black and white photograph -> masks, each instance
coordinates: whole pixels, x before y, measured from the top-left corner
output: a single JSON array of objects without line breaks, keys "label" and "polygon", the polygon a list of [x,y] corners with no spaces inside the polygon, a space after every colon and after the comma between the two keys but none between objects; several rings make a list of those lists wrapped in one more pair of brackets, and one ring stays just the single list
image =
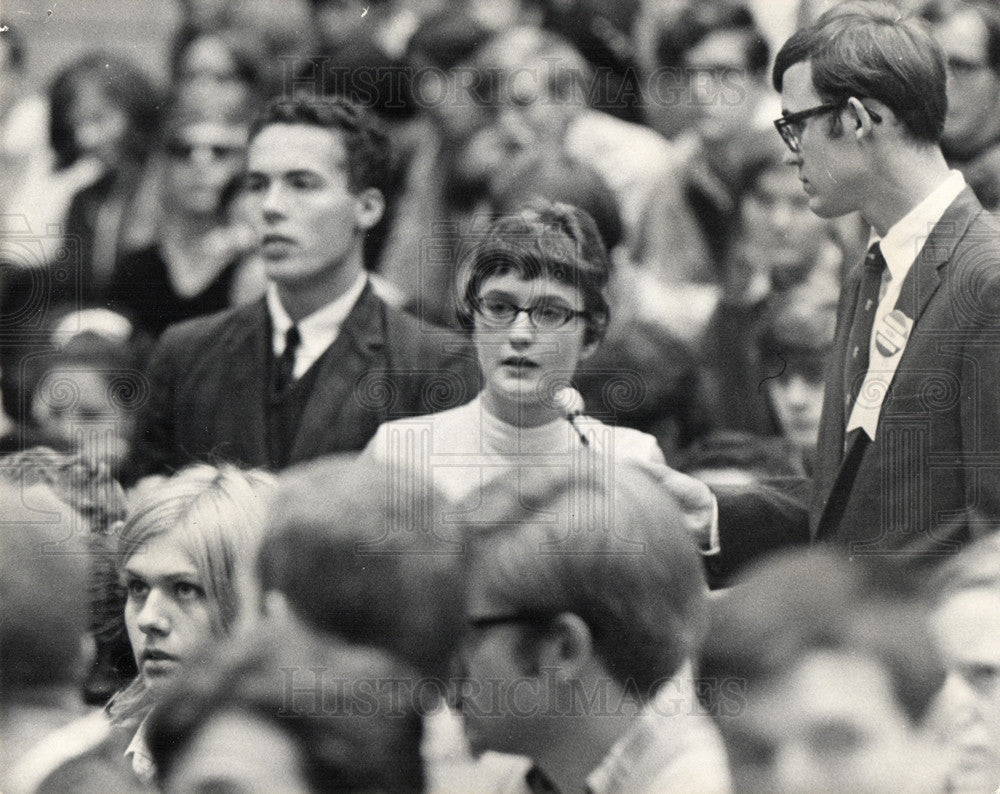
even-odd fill
[{"label": "black and white photograph", "polygon": [[998,794],[1000,778],[1000,0],[0,0],[0,791],[4,794],[314,794],[349,791],[442,794],[890,794]]}]

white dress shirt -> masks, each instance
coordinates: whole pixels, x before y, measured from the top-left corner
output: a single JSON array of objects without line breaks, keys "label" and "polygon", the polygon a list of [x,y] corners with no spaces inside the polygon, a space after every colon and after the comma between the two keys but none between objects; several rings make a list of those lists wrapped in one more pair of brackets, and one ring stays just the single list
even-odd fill
[{"label": "white dress shirt", "polygon": [[282,305],[275,284],[269,282],[267,287],[266,302],[272,325],[272,345],[275,357],[279,357],[284,351],[286,333],[293,324],[297,326],[302,341],[296,351],[293,374],[297,380],[315,363],[338,337],[341,326],[362,293],[367,282],[367,275],[362,272],[348,290],[335,300],[299,321],[294,323]]},{"label": "white dress shirt", "polygon": [[[879,301],[876,308],[870,345],[869,368],[848,421],[846,432],[861,428],[874,441],[883,401],[896,371],[915,319],[902,315],[887,319],[894,310],[906,277],[924,246],[929,235],[947,210],[966,186],[963,174],[953,169],[944,181],[906,215],[890,228],[881,240],[873,231],[869,245],[878,240],[887,266],[883,272]],[[880,332],[900,342],[882,352],[877,343]]]}]

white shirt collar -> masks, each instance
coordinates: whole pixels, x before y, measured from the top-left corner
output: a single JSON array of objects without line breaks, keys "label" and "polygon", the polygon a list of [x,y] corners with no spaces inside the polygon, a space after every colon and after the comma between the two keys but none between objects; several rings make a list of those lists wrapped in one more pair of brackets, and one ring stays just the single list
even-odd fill
[{"label": "white shirt collar", "polygon": [[156,775],[156,767],[146,741],[146,734],[149,716],[147,715],[140,724],[123,755],[129,763],[133,771],[144,784],[150,785],[154,782]]},{"label": "white shirt collar", "polygon": [[[363,271],[354,283],[339,297],[296,323],[301,336],[301,343],[296,356],[295,377],[300,377],[325,351],[339,335],[340,328],[362,293],[367,283],[367,276]],[[285,334],[294,323],[281,303],[276,286],[272,281],[267,285],[266,302],[272,325],[272,346],[275,356],[281,355],[285,347]]]},{"label": "white shirt collar", "polygon": [[[965,187],[966,183],[960,171],[952,170],[944,181],[906,215],[890,228],[880,242],[881,251],[886,261],[891,280],[897,280],[905,277],[933,228]],[[877,234],[873,233],[869,244],[879,239]]]}]

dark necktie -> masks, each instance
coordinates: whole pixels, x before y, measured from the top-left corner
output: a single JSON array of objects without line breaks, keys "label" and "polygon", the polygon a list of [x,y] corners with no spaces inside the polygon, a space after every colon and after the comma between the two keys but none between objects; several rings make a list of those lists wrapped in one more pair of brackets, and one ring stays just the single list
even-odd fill
[{"label": "dark necktie", "polygon": [[845,424],[848,420],[860,390],[869,366],[870,344],[874,320],[878,303],[882,277],[886,264],[877,241],[871,246],[866,257],[860,283],[857,304],[848,340],[844,374]]},{"label": "dark necktie", "polygon": [[277,376],[276,383],[278,393],[282,393],[290,387],[295,381],[294,371],[297,350],[301,343],[301,336],[297,326],[293,325],[285,332],[285,346],[283,352],[277,360]]}]

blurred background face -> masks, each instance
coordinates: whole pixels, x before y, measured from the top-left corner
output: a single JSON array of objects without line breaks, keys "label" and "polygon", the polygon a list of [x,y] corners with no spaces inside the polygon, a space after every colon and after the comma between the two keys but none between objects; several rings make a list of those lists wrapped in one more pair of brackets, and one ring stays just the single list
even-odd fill
[{"label": "blurred background face", "polygon": [[977,13],[971,10],[960,10],[935,27],[933,31],[948,60],[948,109],[944,137],[945,147],[959,156],[975,154],[984,146],[995,141],[1000,135],[1000,77],[989,65],[987,28]]},{"label": "blurred background face", "polygon": [[735,30],[719,30],[709,34],[687,53],[685,60],[690,88],[689,98],[694,106],[700,131],[711,137],[727,136],[746,128],[753,111],[754,94],[747,69],[745,56],[747,33]]},{"label": "blurred background face", "polygon": [[126,411],[102,371],[83,367],[62,367],[49,371],[41,380],[32,401],[32,414],[43,435],[63,444],[69,449],[81,452],[93,461],[122,462],[128,456],[135,417],[133,412]]},{"label": "blurred background face", "polygon": [[512,57],[485,69],[480,79],[489,85],[484,97],[484,121],[480,129],[469,137],[467,144],[457,159],[459,171],[472,182],[477,178],[494,176],[499,172],[508,173],[517,167],[517,161],[547,151],[554,152],[561,151],[568,126],[581,108],[581,91],[572,92],[577,96],[557,96],[550,83],[554,69],[551,63],[534,57],[528,57],[519,64],[512,52]]},{"label": "blurred background face", "polygon": [[822,370],[822,354],[817,351],[814,366],[801,365],[790,358],[782,374],[767,381],[767,389],[784,436],[802,451],[812,449],[817,442],[824,392],[824,384]]},{"label": "blurred background face", "polygon": [[958,592],[946,597],[932,615],[931,625],[949,673],[938,704],[952,761],[950,773],[951,790],[994,792],[1000,784],[1000,594],[990,589],[983,588]]},{"label": "blurred background face", "polygon": [[178,130],[166,147],[168,160],[164,188],[168,205],[186,214],[192,215],[211,216],[216,212],[222,189],[242,171],[246,151],[247,129],[242,125],[230,125],[215,123],[204,123],[185,126]]},{"label": "blurred background face", "polygon": [[98,157],[105,165],[113,166],[121,160],[128,126],[128,119],[123,109],[117,106],[97,82],[87,80],[80,84],[69,109],[70,124],[74,131],[75,141],[82,157]]},{"label": "blurred background face", "polygon": [[809,199],[793,169],[781,164],[762,172],[740,205],[740,242],[746,261],[768,269],[781,282],[800,280],[816,263],[825,242],[829,240],[829,232],[825,221],[814,214],[809,208]]},{"label": "blurred background face", "polygon": [[736,716],[719,718],[730,754],[736,792],[842,792],[941,791],[941,782],[930,773],[927,761],[930,749],[896,702],[888,674],[881,665],[869,658],[827,651],[812,653],[785,675],[755,691],[750,689],[746,707]]},{"label": "blurred background face", "polygon": [[251,88],[240,75],[236,61],[224,42],[220,39],[212,36],[201,36],[190,43],[179,62],[176,89],[179,101],[190,106],[211,109],[244,107],[252,103]]}]

